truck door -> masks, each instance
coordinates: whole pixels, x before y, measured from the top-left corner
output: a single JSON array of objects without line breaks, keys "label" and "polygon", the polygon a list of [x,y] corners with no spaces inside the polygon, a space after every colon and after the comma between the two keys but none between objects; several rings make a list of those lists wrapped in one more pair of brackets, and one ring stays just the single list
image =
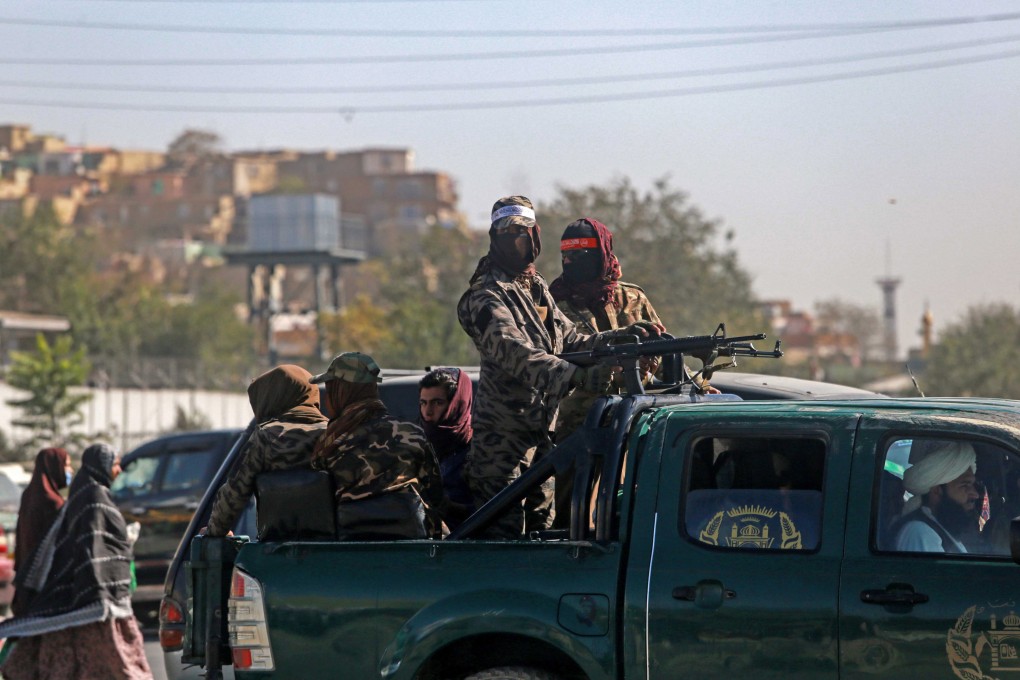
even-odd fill
[{"label": "truck door", "polygon": [[1008,520],[1020,514],[1020,464],[1015,437],[1006,429],[961,419],[865,417],[856,443],[840,603],[840,678],[890,678],[915,677],[972,680],[1020,675],[1020,568],[1009,559]]},{"label": "truck door", "polygon": [[654,680],[681,678],[837,678],[837,596],[850,457],[857,415],[837,417],[807,408],[792,419],[751,410],[722,419],[678,412],[671,415],[663,445],[647,587],[646,669],[634,669]]}]

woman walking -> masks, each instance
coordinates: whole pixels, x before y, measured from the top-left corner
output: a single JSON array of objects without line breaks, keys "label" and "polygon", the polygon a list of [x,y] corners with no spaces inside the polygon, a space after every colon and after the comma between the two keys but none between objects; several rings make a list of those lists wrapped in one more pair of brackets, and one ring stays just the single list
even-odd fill
[{"label": "woman walking", "polygon": [[[14,568],[16,574],[29,565],[36,548],[43,539],[56,519],[65,501],[59,491],[69,486],[72,471],[68,452],[61,448],[45,448],[37,454],[32,478],[21,496],[16,533]],[[28,592],[20,589],[15,592],[11,607],[12,613],[17,616],[25,613],[28,603]]]},{"label": "woman walking", "polygon": [[120,457],[109,445],[97,444],[84,450],[81,469],[71,484],[69,496],[58,517],[35,552],[30,564],[18,577],[18,587],[26,589],[33,595],[25,613],[0,624],[0,638],[19,638],[0,670],[6,680],[70,680],[76,678],[102,678],[112,680],[151,680],[152,674],[145,656],[142,636],[132,611],[130,597],[131,542],[122,516],[108,489],[120,471]]}]

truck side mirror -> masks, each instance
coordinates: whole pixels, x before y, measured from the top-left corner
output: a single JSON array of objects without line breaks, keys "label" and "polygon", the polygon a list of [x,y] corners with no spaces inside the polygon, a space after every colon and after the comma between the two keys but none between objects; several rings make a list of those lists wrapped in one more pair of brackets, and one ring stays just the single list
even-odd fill
[{"label": "truck side mirror", "polygon": [[1020,564],[1020,516],[1011,520],[1009,536],[1010,552],[1013,561]]}]

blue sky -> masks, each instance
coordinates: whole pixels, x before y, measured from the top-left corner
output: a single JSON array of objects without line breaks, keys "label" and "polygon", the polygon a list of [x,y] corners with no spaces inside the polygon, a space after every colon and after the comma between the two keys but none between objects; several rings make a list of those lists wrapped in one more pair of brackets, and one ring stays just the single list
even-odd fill
[{"label": "blue sky", "polygon": [[[927,300],[939,326],[959,318],[969,305],[1002,301],[1015,305],[1020,294],[1020,190],[1020,7],[1014,2],[830,2],[661,2],[448,0],[277,2],[149,2],[142,0],[57,0],[9,3],[0,9],[0,122],[23,122],[78,142],[160,150],[186,126],[219,132],[230,149],[272,147],[352,149],[373,146],[411,146],[420,168],[445,170],[457,179],[463,211],[480,228],[495,197],[521,192],[539,200],[553,197],[557,185],[582,186],[626,175],[642,188],[666,174],[706,214],[736,232],[736,246],[761,298],[790,298],[798,308],[811,310],[815,300],[837,298],[878,308],[882,297],[873,280],[889,271],[904,280],[898,293],[900,348],[917,344],[918,322]],[[280,89],[382,87],[391,90],[408,85],[458,85],[461,90],[299,93]],[[479,101],[504,106],[470,110],[379,112],[365,109],[446,105]],[[294,35],[148,30],[171,27],[294,29]],[[305,58],[353,59],[356,63],[215,65],[212,60],[291,61]],[[618,81],[542,87],[535,80],[618,77]],[[395,34],[380,37],[299,34],[372,28]],[[27,87],[47,83],[101,84],[125,89],[106,90]],[[205,87],[214,92],[138,92],[130,87]],[[90,61],[205,61],[200,64],[86,64]],[[713,75],[644,79],[636,76],[711,70]],[[419,59],[369,64],[357,59],[419,54]],[[902,24],[965,17],[973,20],[906,29]],[[201,106],[242,108],[243,112],[167,110]],[[564,33],[605,29],[632,34],[571,36]],[[250,110],[316,108],[338,111],[270,113]],[[639,35],[649,29],[685,29],[689,34]],[[613,51],[620,48],[666,43],[673,48]],[[224,88],[270,89],[254,94],[224,93]],[[780,62],[814,65],[753,71]],[[504,84],[493,90],[463,89],[464,85]],[[887,30],[846,30],[881,23]],[[472,38],[451,36],[453,29],[476,33]],[[653,273],[627,272],[636,283]],[[672,96],[647,97],[652,91],[673,91]],[[570,103],[543,106],[550,97]]]}]

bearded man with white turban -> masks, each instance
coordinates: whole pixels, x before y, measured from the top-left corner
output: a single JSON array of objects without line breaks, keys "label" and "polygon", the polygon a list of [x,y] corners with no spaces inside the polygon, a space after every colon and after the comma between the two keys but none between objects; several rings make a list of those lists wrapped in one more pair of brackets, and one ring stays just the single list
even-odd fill
[{"label": "bearded man with white turban", "polygon": [[924,448],[918,447],[918,441],[910,456],[911,466],[903,473],[904,488],[914,496],[906,503],[896,542],[896,549],[905,552],[929,552],[966,553],[967,549],[958,537],[976,527],[979,495],[976,488],[976,455],[972,446],[965,442],[941,441]]}]

